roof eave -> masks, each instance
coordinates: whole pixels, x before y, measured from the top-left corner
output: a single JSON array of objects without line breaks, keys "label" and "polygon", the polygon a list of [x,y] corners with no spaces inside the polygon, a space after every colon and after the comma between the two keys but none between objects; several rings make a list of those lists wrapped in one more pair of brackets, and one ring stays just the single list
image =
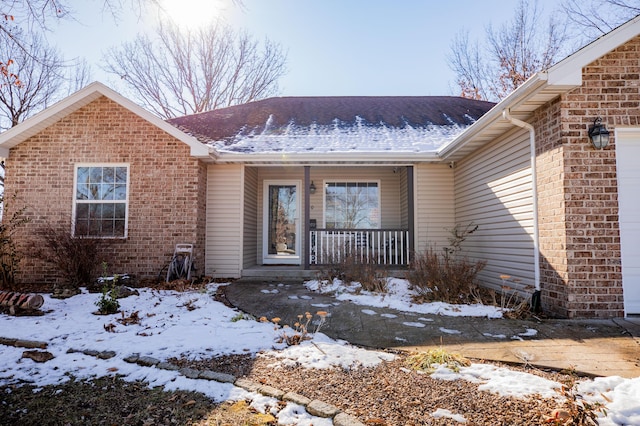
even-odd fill
[{"label": "roof eave", "polygon": [[497,104],[493,108],[457,137],[438,151],[438,155],[445,161],[456,161],[462,158],[472,151],[490,142],[515,126],[503,118],[503,111],[507,110],[513,117],[523,121],[528,120],[536,109],[559,96],[582,85],[582,69],[602,56],[640,34],[640,15],[631,20],[589,44],[561,61],[544,72],[537,73]]},{"label": "roof eave", "polygon": [[[487,138],[491,138],[493,128],[497,122],[509,123],[501,116],[504,109],[513,109],[517,105],[524,105],[527,100],[547,85],[548,76],[546,72],[541,72],[534,75],[530,78],[517,89],[507,96],[468,128],[449,143],[440,148],[437,153],[439,157],[446,161],[454,161],[465,155],[469,150],[469,145],[478,143],[480,137],[486,135]],[[548,94],[554,98],[557,94],[553,93]]]},{"label": "roof eave", "polygon": [[436,152],[360,152],[352,152],[302,153],[238,153],[220,152],[215,162],[218,163],[236,163],[251,164],[255,165],[260,164],[299,165],[304,164],[308,165],[319,164],[410,164],[439,162],[441,161]]}]

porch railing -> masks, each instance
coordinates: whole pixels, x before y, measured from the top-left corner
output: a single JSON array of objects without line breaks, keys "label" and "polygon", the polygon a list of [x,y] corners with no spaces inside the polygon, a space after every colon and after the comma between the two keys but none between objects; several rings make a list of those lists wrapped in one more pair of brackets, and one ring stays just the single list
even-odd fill
[{"label": "porch railing", "polygon": [[373,263],[383,265],[392,265],[405,266],[409,264],[409,254],[410,250],[409,239],[409,231],[400,229],[343,229],[339,230],[333,229],[316,229],[310,231],[310,265],[325,265],[340,262],[352,255],[358,261],[364,263]]}]

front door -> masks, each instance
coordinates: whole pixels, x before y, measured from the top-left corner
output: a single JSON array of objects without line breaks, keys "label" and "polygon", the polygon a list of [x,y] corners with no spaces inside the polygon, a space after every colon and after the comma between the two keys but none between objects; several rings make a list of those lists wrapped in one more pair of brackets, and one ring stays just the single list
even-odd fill
[{"label": "front door", "polygon": [[300,264],[300,215],[299,195],[300,181],[265,181],[264,185],[263,260],[263,264]]}]

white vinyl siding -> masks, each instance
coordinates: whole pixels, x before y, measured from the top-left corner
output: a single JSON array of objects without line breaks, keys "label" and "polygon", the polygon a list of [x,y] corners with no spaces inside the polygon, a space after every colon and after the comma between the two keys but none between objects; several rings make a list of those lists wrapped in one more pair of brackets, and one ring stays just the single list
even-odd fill
[{"label": "white vinyl siding", "polygon": [[463,244],[464,254],[470,258],[487,260],[486,268],[479,274],[479,280],[485,285],[497,289],[503,284],[500,275],[508,275],[515,279],[519,280],[519,284],[509,283],[512,287],[521,288],[527,285],[534,285],[533,199],[530,160],[529,133],[519,129],[474,153],[472,157],[459,162],[455,169],[455,201],[456,223],[463,225],[474,223],[479,229]]},{"label": "white vinyl siding", "polygon": [[416,237],[415,250],[419,254],[431,247],[439,250],[448,244],[449,229],[455,225],[454,216],[454,172],[448,165],[436,164],[415,165],[414,170],[415,212],[415,233]]},{"label": "white vinyl siding", "polygon": [[207,195],[206,248],[205,273],[210,276],[224,278],[238,278],[241,273],[244,207],[243,198],[244,191],[243,184],[243,167],[239,165],[209,165],[208,170]]}]

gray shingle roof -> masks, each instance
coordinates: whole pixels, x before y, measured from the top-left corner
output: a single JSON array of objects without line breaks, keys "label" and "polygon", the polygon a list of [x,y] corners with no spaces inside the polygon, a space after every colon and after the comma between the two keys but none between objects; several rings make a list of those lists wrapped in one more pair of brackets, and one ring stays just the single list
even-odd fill
[{"label": "gray shingle roof", "polygon": [[470,125],[494,106],[494,103],[457,97],[438,96],[407,97],[403,96],[386,96],[382,97],[285,97],[271,98],[203,113],[170,119],[169,123],[205,140],[214,141],[228,140],[238,136],[265,132],[265,127],[272,134],[284,133],[286,128],[294,124],[297,128],[315,125],[347,127],[359,125],[376,126],[385,126],[389,128],[402,128],[407,126],[418,128],[436,125]]}]

